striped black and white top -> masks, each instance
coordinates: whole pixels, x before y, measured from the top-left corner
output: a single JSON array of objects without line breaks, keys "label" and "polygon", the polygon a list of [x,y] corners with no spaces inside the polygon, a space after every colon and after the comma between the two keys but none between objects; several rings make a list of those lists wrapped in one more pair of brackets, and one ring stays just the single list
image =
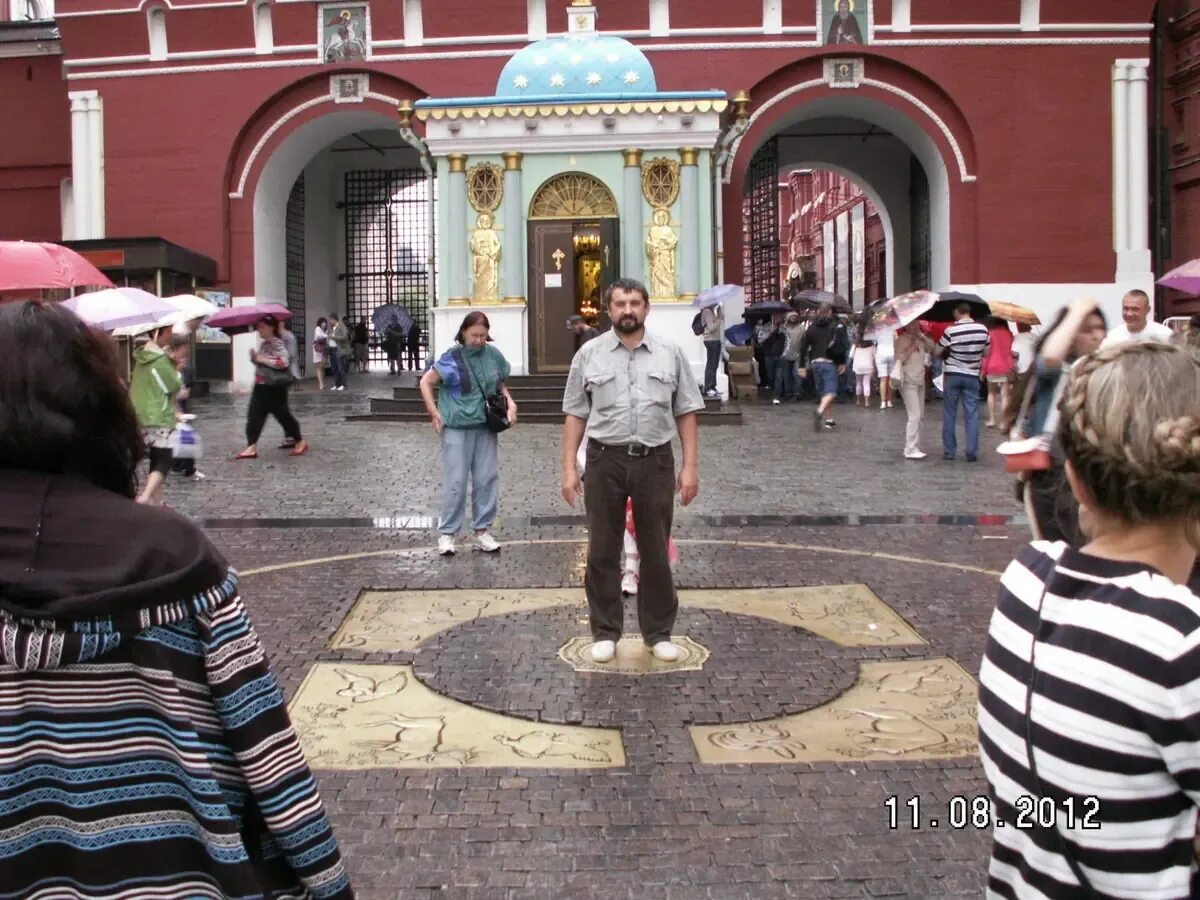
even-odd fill
[{"label": "striped black and white top", "polygon": [[988,330],[985,325],[968,319],[958,322],[946,329],[940,342],[940,346],[948,351],[945,358],[944,373],[966,375],[976,377],[980,376],[983,359],[987,352],[990,341]]},{"label": "striped black and white top", "polygon": [[[979,729],[982,757],[996,812],[988,887],[989,898],[1132,898],[1162,900],[1200,896],[1193,841],[1200,801],[1200,598],[1148,567],[1099,559],[1058,544],[1041,542],[1026,547],[1005,572],[980,674]],[[1096,893],[1081,886],[1066,853]],[[1036,778],[1029,765],[1030,742],[1038,770]]]}]

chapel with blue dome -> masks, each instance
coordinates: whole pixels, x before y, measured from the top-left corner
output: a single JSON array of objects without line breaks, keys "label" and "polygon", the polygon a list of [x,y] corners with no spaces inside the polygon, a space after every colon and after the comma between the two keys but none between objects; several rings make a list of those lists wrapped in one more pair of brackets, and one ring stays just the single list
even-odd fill
[{"label": "chapel with blue dome", "polygon": [[433,311],[433,353],[449,349],[466,307],[487,310],[491,335],[517,374],[566,372],[575,350],[575,334],[563,326],[575,314],[602,328],[608,325],[600,299],[606,286],[620,275],[646,282],[653,309],[646,326],[682,344],[697,375],[702,378],[706,353],[699,339],[689,342],[696,295],[713,284],[722,227],[716,157],[746,117],[747,100],[735,99],[729,119],[730,99],[720,90],[660,90],[653,66],[643,50],[627,39],[598,31],[598,4],[628,0],[575,0],[567,8],[567,31],[521,48],[504,64],[492,96],[427,98],[401,109],[403,128],[414,118],[425,125],[423,144],[436,166],[438,283]]},{"label": "chapel with blue dome", "polygon": [[497,84],[496,97],[518,100],[587,96],[591,95],[639,97],[658,92],[653,68],[643,52],[630,42],[620,37],[592,32],[580,32],[539,41],[517,52],[504,67]]}]

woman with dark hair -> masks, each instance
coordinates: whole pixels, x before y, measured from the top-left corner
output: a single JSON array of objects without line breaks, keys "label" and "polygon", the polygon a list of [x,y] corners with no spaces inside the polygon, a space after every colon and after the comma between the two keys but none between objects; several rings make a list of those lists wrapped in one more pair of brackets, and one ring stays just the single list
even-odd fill
[{"label": "woman with dark hair", "polygon": [[1093,298],[1080,298],[1061,311],[1035,346],[1033,364],[1011,399],[1005,426],[1014,438],[997,448],[1001,454],[1015,456],[1044,448],[1049,454],[1049,467],[1022,472],[1018,484],[1018,497],[1024,504],[1035,540],[1064,541],[1075,547],[1081,546],[1084,538],[1079,526],[1078,507],[1065,478],[1065,459],[1057,435],[1058,401],[1068,387],[1071,369],[1080,359],[1098,350],[1107,332],[1106,320]]},{"label": "woman with dark hair", "polygon": [[322,317],[317,320],[314,330],[312,349],[314,366],[319,390],[323,391],[325,387],[324,381],[325,367],[329,358],[328,320]]},{"label": "woman with dark hair", "polygon": [[311,774],[291,726],[284,701],[238,592],[236,575],[193,522],[167,509],[136,504],[136,471],[144,446],[111,341],[59,305],[23,302],[0,306],[0,653],[0,896],[352,898],[351,888]]},{"label": "woman with dark hair", "polygon": [[247,413],[246,433],[248,446],[234,458],[244,460],[258,458],[257,444],[268,415],[274,416],[284,430],[285,440],[280,449],[290,449],[290,456],[300,456],[307,452],[309,445],[302,437],[299,424],[290,410],[287,391],[294,380],[291,360],[282,336],[282,324],[274,316],[266,315],[256,325],[260,340],[258,349],[251,352],[250,357],[256,366],[256,379]]},{"label": "woman with dark hair", "polygon": [[452,556],[455,552],[455,538],[464,523],[468,478],[472,488],[473,524],[476,548],[490,554],[501,547],[489,531],[497,515],[499,484],[498,439],[486,424],[486,398],[498,392],[505,398],[509,424],[517,422],[517,407],[506,385],[511,369],[503,355],[490,344],[490,323],[484,312],[474,311],[465,317],[455,338],[455,346],[445,352],[421,378],[420,390],[434,429],[442,440],[443,490],[438,549],[440,556]]}]

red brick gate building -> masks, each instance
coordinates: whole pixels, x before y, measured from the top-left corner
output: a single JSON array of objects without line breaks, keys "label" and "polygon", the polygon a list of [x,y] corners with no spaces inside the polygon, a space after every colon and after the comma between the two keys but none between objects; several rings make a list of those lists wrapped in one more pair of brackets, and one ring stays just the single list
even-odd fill
[{"label": "red brick gate building", "polygon": [[[711,280],[766,284],[779,278],[779,174],[802,168],[831,168],[861,184],[886,233],[885,293],[919,287],[971,289],[1048,311],[1083,290],[1095,291],[1112,311],[1126,288],[1152,286],[1150,66],[1154,50],[1151,0],[857,0],[851,13],[861,43],[833,44],[837,3],[827,0],[595,0],[601,30],[631,40],[652,63],[660,91],[719,89],[749,102],[731,103],[712,166],[722,219],[714,229]],[[567,0],[400,0],[336,4],[297,0],[59,0],[52,19],[0,24],[0,238],[79,239],[158,237],[215,261],[215,283],[237,295],[276,295],[304,281],[309,317],[344,299],[349,220],[348,172],[420,170],[422,159],[398,134],[396,106],[428,97],[490,97],[506,61],[524,45],[559,31]],[[9,16],[26,14],[33,0],[10,0]]]}]

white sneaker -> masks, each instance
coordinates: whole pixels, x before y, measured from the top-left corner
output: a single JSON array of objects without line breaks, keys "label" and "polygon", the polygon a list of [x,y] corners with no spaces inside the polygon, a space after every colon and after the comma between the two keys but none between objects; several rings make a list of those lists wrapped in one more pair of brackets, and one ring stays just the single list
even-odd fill
[{"label": "white sneaker", "polygon": [[441,534],[438,540],[438,553],[442,556],[453,556],[455,553],[455,541],[454,536],[446,534]]},{"label": "white sneaker", "polygon": [[487,530],[476,534],[475,541],[475,548],[486,553],[494,553],[500,550],[501,546]]},{"label": "white sneaker", "polygon": [[656,642],[652,648],[652,653],[655,658],[661,661],[668,662],[676,661],[679,657],[679,651],[678,647],[668,640]]},{"label": "white sneaker", "polygon": [[773,399],[772,402],[773,405],[781,405],[781,401],[778,399]]},{"label": "white sneaker", "polygon": [[190,476],[190,480],[196,482],[204,480],[208,477],[205,474],[197,470]]},{"label": "white sneaker", "polygon": [[917,460],[925,459],[928,455],[923,452],[918,450],[917,451],[907,452],[904,455],[906,459]]},{"label": "white sneaker", "polygon": [[621,589],[622,593],[635,596],[638,592],[638,580],[632,573],[627,572],[622,576]]},{"label": "white sneaker", "polygon": [[602,640],[593,643],[590,652],[591,657],[594,662],[601,663],[606,663],[610,662],[615,658],[616,650],[616,645],[614,641],[608,640]]}]

